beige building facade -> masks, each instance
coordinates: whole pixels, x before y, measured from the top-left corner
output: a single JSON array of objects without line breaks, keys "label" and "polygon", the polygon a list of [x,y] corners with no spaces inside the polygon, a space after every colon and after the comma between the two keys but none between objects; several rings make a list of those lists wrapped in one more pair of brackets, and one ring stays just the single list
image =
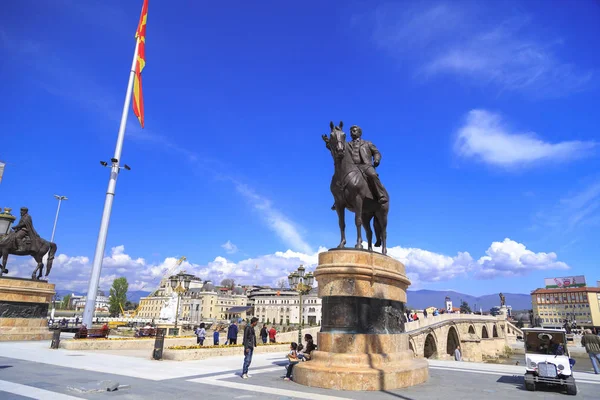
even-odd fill
[{"label": "beige building facade", "polygon": [[538,289],[531,293],[532,306],[534,317],[540,317],[543,327],[562,327],[565,320],[575,321],[579,327],[586,328],[600,328],[600,288],[594,287],[574,287],[576,288]]},{"label": "beige building facade", "polygon": [[[280,289],[261,289],[248,295],[254,307],[254,316],[258,318],[260,323],[270,323],[283,325],[292,324],[298,324],[300,321],[300,301],[299,294],[295,291]],[[308,294],[302,296],[302,319],[305,325],[321,325],[321,299],[318,298],[316,289],[314,289]]]}]

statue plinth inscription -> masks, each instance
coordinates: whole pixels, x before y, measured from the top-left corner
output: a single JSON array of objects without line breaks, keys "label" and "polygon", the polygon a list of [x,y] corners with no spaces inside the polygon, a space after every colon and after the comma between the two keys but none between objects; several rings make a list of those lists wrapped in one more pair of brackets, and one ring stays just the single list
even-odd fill
[{"label": "statue plinth inscription", "polygon": [[55,285],[42,281],[36,281],[27,279],[0,277],[0,341],[47,340],[51,339],[51,333],[48,328],[47,315],[49,305],[55,293]]},{"label": "statue plinth inscription", "polygon": [[424,359],[417,359],[409,346],[409,339],[405,331],[402,317],[406,301],[406,290],[410,284],[405,274],[404,264],[394,259],[374,252],[338,249],[319,254],[319,264],[314,275],[318,283],[319,296],[322,300],[322,329],[318,336],[318,350],[313,352],[311,361],[295,365],[293,372],[295,382],[309,386],[342,390],[388,390],[411,386],[425,382],[428,378],[428,362]]}]

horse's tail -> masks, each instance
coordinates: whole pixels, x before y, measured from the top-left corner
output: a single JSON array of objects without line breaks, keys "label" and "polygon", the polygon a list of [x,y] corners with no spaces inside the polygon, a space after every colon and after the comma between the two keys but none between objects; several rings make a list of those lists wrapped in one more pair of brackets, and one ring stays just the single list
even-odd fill
[{"label": "horse's tail", "polygon": [[52,242],[48,242],[49,244],[49,250],[48,255],[46,268],[46,272],[45,276],[48,276],[52,267],[54,258],[57,250],[57,246],[56,244]]}]

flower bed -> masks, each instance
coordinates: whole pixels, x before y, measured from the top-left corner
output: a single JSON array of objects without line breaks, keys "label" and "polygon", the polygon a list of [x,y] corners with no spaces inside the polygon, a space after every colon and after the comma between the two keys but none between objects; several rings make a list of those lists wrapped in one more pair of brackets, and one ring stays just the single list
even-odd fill
[{"label": "flower bed", "polygon": [[[212,345],[202,346],[198,345],[184,346],[175,346],[167,347],[168,350],[194,350],[207,349],[228,348],[243,347],[243,344],[237,344],[235,345]],[[261,343],[257,345],[257,347],[268,346],[286,345],[289,346],[292,342],[285,342],[281,343],[269,343],[263,344]]]},{"label": "flower bed", "polygon": [[[144,337],[140,338],[88,339],[69,339],[60,341],[60,348],[70,350],[128,350],[153,349],[155,338],[153,337]],[[184,346],[194,344],[196,341],[195,337],[165,337],[165,346]]]},{"label": "flower bed", "polygon": [[[236,356],[243,357],[243,345],[224,346],[220,345],[218,346],[173,346],[166,349],[163,353],[163,360],[181,361],[200,360],[214,357],[227,356]],[[254,353],[272,353],[285,352],[289,351],[290,345],[289,343],[274,343],[276,344],[259,345],[254,349]]]}]

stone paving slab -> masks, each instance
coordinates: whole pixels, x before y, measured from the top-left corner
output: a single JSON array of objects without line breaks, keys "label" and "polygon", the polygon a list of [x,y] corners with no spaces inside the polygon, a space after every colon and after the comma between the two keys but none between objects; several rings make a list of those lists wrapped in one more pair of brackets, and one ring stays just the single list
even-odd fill
[{"label": "stone paving slab", "polygon": [[[380,400],[403,399],[407,400],[452,399],[468,400],[473,399],[564,399],[566,395],[554,390],[542,390],[534,392],[526,392],[523,387],[523,377],[524,370],[522,366],[442,361],[430,361],[430,380],[425,384],[405,389],[386,392],[352,392],[310,388],[284,380],[284,354],[261,354],[255,356],[250,370],[251,378],[245,381],[239,377],[242,357],[224,357],[217,359],[187,362],[165,363],[137,358],[94,353],[72,358],[67,351],[46,349],[30,342],[17,345],[17,349],[6,358],[8,346],[0,345],[0,398],[21,400],[24,393],[41,393],[47,397],[29,394],[27,398],[54,399],[66,398],[93,399],[117,398],[130,400],[145,399],[157,399],[161,400],[212,397],[220,399],[254,399],[267,400],[296,399],[319,400]],[[600,399],[600,376],[579,371],[576,375],[580,392],[577,399]],[[92,387],[102,381],[114,381],[122,385],[128,385],[130,389],[113,392],[76,393],[68,387]],[[160,377],[160,373],[150,371],[149,366],[166,365],[173,368],[168,378]],[[2,382],[13,385],[12,389],[3,388]],[[71,359],[76,365],[63,365]],[[89,368],[81,369],[82,361]],[[139,363],[143,368],[133,371]],[[35,352],[38,360],[32,359]]]}]

